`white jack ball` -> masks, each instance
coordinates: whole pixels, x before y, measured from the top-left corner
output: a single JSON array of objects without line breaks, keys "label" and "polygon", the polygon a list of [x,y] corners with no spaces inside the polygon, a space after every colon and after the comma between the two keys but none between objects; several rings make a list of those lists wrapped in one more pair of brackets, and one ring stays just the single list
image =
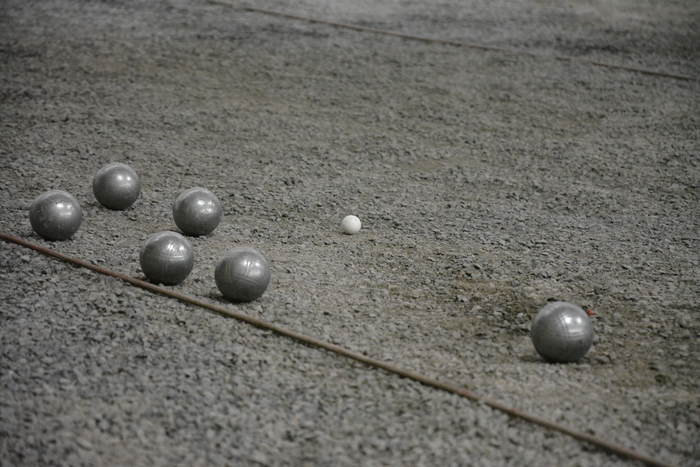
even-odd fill
[{"label": "white jack ball", "polygon": [[341,228],[342,232],[349,235],[353,235],[359,232],[361,228],[361,222],[359,218],[353,215],[348,215],[342,220],[341,224]]}]

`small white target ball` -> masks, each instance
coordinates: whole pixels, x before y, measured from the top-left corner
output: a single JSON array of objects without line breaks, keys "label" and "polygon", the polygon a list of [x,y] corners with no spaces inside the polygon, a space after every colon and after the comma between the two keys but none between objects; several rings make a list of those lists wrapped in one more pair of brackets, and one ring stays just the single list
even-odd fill
[{"label": "small white target ball", "polygon": [[349,235],[353,235],[359,232],[361,228],[361,222],[359,218],[353,215],[348,215],[342,220],[341,224],[341,228],[342,232]]}]

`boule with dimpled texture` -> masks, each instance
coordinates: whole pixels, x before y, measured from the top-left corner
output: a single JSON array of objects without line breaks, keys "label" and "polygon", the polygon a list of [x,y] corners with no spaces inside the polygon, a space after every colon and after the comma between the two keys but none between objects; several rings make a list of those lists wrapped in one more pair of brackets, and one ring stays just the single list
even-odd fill
[{"label": "boule with dimpled texture", "polygon": [[225,253],[218,262],[215,269],[215,280],[217,287],[224,297],[233,302],[250,302],[262,296],[268,286],[271,276],[270,266],[266,257],[256,249],[248,247],[236,247]]},{"label": "boule with dimpled texture", "polygon": [[576,362],[583,358],[592,345],[594,334],[593,325],[587,313],[581,308],[571,303],[558,301],[549,303],[539,311],[533,320],[530,333],[533,344],[537,352],[549,362],[560,363],[571,363]]},{"label": "boule with dimpled texture", "polygon": [[143,245],[140,251],[139,259],[142,271],[151,282],[167,285],[176,285],[182,282],[192,271],[194,264],[194,252],[191,244],[186,238],[177,232],[163,231],[151,235]]},{"label": "boule with dimpled texture", "polygon": [[46,240],[65,240],[71,237],[79,230],[82,220],[82,210],[77,200],[70,194],[61,190],[52,190],[43,193],[36,198],[31,205],[29,211],[29,218],[33,231]]},{"label": "boule with dimpled texture", "polygon": [[214,231],[221,221],[222,215],[222,210],[221,205],[217,197],[210,191],[204,188],[198,187],[187,189],[180,194],[173,205],[173,218],[178,228],[187,235],[192,236],[198,236],[207,235]]},{"label": "boule with dimpled texture", "polygon": [[139,196],[141,191],[141,187],[139,178],[136,172],[128,165],[121,163],[110,163],[100,169],[93,178],[93,193],[98,202],[102,205],[110,209],[117,210],[123,210],[132,206]]}]

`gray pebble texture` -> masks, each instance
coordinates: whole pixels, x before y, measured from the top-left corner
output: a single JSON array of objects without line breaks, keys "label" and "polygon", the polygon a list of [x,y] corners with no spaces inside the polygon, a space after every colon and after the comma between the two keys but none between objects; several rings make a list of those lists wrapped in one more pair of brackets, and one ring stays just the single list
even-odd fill
[{"label": "gray pebble texture", "polygon": [[[205,187],[219,198],[224,216],[211,235],[190,238],[196,257],[191,275],[172,289],[454,385],[677,466],[700,466],[700,81],[700,4],[694,0],[580,0],[412,1],[260,0],[255,7],[338,22],[509,50],[501,51],[424,42],[333,27],[248,11],[236,0],[230,7],[202,0],[4,0],[0,8],[0,231],[133,277],[146,279],[139,265],[140,246],[155,232],[175,230],[172,203],[186,188]],[[13,244],[0,242],[0,466],[127,466],[634,466],[633,462],[454,395],[427,387],[215,314],[58,261]],[[594,342],[586,356],[576,364],[549,364],[535,352],[528,331],[538,309],[560,299],[593,310]],[[238,245],[257,248],[269,259],[272,279],[262,298],[236,305],[223,298],[213,279],[217,260]],[[83,208],[81,228],[67,241],[46,241],[32,231],[27,213],[34,198],[51,188],[71,192]],[[92,192],[92,175],[109,162],[127,163],[140,176],[141,194],[131,207],[117,212],[99,205]],[[695,77],[690,81],[554,58],[569,57]],[[349,213],[361,218],[362,231],[343,236],[339,223]]]}]

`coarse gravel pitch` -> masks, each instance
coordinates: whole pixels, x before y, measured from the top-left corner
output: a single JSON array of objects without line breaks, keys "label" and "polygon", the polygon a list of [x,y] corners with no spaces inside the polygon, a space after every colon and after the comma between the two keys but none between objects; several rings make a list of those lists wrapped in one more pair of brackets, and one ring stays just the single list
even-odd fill
[{"label": "coarse gravel pitch", "polygon": [[[156,231],[175,230],[171,205],[182,191],[199,185],[220,199],[224,217],[212,235],[189,238],[195,250],[195,270],[175,290],[453,385],[676,466],[700,466],[700,31],[700,4],[692,0],[585,0],[411,1],[261,0],[256,8],[358,26],[487,47],[458,46],[377,34],[250,11],[248,3],[230,0],[230,6],[204,0],[4,0],[0,12],[0,231],[142,280],[138,257],[143,242]],[[637,463],[476,403],[70,265],[7,242],[0,242],[0,465],[475,466],[631,466]],[[566,300],[594,311],[595,345],[579,364],[548,364],[535,352],[527,332],[536,312],[552,300]],[[234,246],[254,246],[270,260],[272,280],[263,297],[247,305],[226,303],[214,284],[214,266]],[[82,228],[69,240],[49,243],[32,232],[27,213],[33,199],[52,188],[75,195],[83,210]],[[141,176],[142,194],[131,208],[116,212],[102,207],[92,195],[92,175],[109,161],[129,164]],[[361,232],[343,236],[339,223],[349,213],[362,219]],[[592,61],[692,78],[684,79],[592,65]]]}]

